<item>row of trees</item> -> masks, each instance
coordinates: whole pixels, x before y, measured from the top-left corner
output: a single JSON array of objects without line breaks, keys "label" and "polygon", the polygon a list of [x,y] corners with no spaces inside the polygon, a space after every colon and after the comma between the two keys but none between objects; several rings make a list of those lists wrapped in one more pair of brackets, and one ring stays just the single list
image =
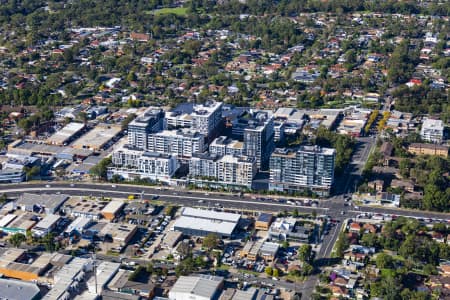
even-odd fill
[{"label": "row of trees", "polygon": [[20,247],[22,243],[26,242],[29,244],[34,244],[32,243],[44,245],[46,251],[51,252],[57,251],[60,247],[60,244],[57,242],[55,242],[55,236],[52,232],[40,238],[35,238],[32,234],[30,230],[29,230],[25,232],[27,233],[26,234],[18,233],[13,234],[9,239],[9,241],[14,247],[18,248]]},{"label": "row of trees", "polygon": [[[289,16],[295,15],[306,12],[327,12],[340,14],[345,13],[360,11],[380,12],[389,13],[416,14],[421,13],[437,15],[447,15],[450,11],[450,6],[446,3],[433,3],[427,6],[420,6],[417,1],[403,1],[399,2],[394,0],[384,1],[360,0],[341,0],[333,1],[305,0],[295,1],[283,0],[274,2],[270,1],[249,0],[245,2],[234,0],[225,2],[224,4],[217,7],[217,11],[224,13],[233,13],[237,14],[244,13],[259,15],[270,14],[275,14]],[[207,8],[213,10],[212,3]]]}]

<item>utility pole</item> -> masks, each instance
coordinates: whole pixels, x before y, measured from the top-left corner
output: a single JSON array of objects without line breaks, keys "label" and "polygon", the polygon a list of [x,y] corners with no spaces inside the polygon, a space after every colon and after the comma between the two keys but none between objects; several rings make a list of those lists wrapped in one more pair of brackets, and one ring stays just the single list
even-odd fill
[{"label": "utility pole", "polygon": [[98,294],[97,277],[97,270],[96,253],[96,244],[94,240],[94,246],[92,258],[93,258],[93,266],[94,272],[95,288],[95,292],[97,296]]}]

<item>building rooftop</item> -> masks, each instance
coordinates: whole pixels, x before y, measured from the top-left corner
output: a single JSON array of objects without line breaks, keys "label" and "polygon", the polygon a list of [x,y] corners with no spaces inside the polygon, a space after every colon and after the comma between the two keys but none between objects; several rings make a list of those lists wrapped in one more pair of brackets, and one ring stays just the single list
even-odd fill
[{"label": "building rooftop", "polygon": [[215,212],[217,211],[199,209],[188,207],[184,207],[181,214],[183,216],[201,218],[213,220],[219,220],[233,222],[237,222],[240,220],[240,216],[241,215],[237,214],[222,212]]},{"label": "building rooftop", "polygon": [[193,106],[193,110],[191,114],[193,116],[208,116],[221,107],[222,103],[222,102],[209,101],[203,104],[196,104]]},{"label": "building rooftop", "polygon": [[11,147],[10,152],[15,153],[20,153],[30,155],[38,154],[47,155],[69,154],[86,157],[92,154],[92,150],[84,149],[76,149],[65,147],[66,146],[49,145],[41,143],[24,142],[20,142]]},{"label": "building rooftop", "polygon": [[444,128],[444,126],[442,120],[426,119],[424,119],[422,125],[422,129],[426,129],[428,130],[432,129],[434,130],[438,130],[442,131]]},{"label": "building rooftop", "polygon": [[170,295],[182,294],[186,294],[199,296],[204,298],[209,299],[213,298],[214,294],[219,290],[223,282],[223,277],[206,275],[202,275],[198,276],[181,276],[172,288],[169,293],[169,299],[177,299]]},{"label": "building rooftop", "polygon": [[40,293],[40,289],[36,284],[28,282],[16,280],[0,278],[0,283],[1,299],[12,300],[35,299]]},{"label": "building rooftop", "polygon": [[130,234],[134,234],[135,230],[136,232],[137,225],[125,223],[106,223],[102,229],[100,231],[100,235],[110,235],[113,239],[118,241],[120,242],[124,242],[129,239]]},{"label": "building rooftop", "polygon": [[251,110],[249,111],[233,121],[233,129],[240,129],[248,131],[262,131],[268,123],[272,118],[272,112],[264,110]]},{"label": "building rooftop", "polygon": [[67,290],[77,285],[79,281],[83,280],[85,275],[84,272],[85,267],[89,265],[92,262],[88,259],[76,257],[60,268],[60,270],[55,273],[53,280],[53,286],[51,290],[46,294],[43,300],[59,300],[63,295],[67,294]]},{"label": "building rooftop", "polygon": [[100,149],[113,138],[121,132],[122,130],[120,125],[98,124],[97,126],[87,133],[75,141],[71,146],[75,148],[84,149],[82,148],[95,149]]},{"label": "building rooftop", "polygon": [[13,228],[20,229],[24,231],[25,231],[32,228],[37,222],[32,219],[35,215],[30,213],[25,213],[21,214],[15,219],[10,223],[6,226],[11,229]]},{"label": "building rooftop", "polygon": [[70,233],[72,230],[80,228],[84,228],[88,226],[92,220],[88,218],[81,216],[79,217],[78,217],[73,221],[69,224],[65,231],[66,233]]},{"label": "building rooftop", "polygon": [[50,210],[55,210],[61,206],[68,198],[69,200],[69,195],[61,194],[41,194],[23,193],[15,203],[19,206],[26,206],[30,207],[35,206],[44,207]]},{"label": "building rooftop", "polygon": [[447,151],[449,150],[448,146],[442,145],[433,144],[421,143],[413,143],[409,145],[409,148],[418,148],[434,150]]},{"label": "building rooftop", "polygon": [[262,255],[266,255],[275,256],[280,246],[278,243],[266,242],[264,242],[261,246],[259,250],[259,251],[261,254]]},{"label": "building rooftop", "polygon": [[24,263],[19,260],[23,258],[26,253],[25,249],[10,248],[0,256],[0,268],[22,272],[31,273],[35,274],[40,275],[43,270],[48,266],[52,258],[53,254],[49,253],[43,253],[30,263]]},{"label": "building rooftop", "polygon": [[158,132],[152,135],[159,136],[181,137],[198,138],[202,138],[205,136],[204,135],[198,132],[195,132],[188,129],[181,129],[177,130],[164,130],[160,132]]},{"label": "building rooftop", "polygon": [[112,200],[100,211],[103,213],[109,213],[114,214],[118,212],[124,205],[125,204],[123,201],[119,200]]},{"label": "building rooftop", "polygon": [[73,197],[67,201],[66,202],[63,208],[65,212],[70,213],[74,213],[92,215],[100,215],[101,211],[106,204],[106,202],[104,202],[93,200],[88,200],[84,199],[81,197]]},{"label": "building rooftop", "polygon": [[183,232],[175,231],[169,231],[162,240],[162,245],[169,247],[169,248],[174,247],[177,242],[178,241],[180,240],[183,234],[181,233]]},{"label": "building rooftop", "polygon": [[254,300],[256,299],[258,290],[257,289],[252,287],[246,290],[231,289],[231,288],[226,289],[221,295],[219,299],[220,300]]},{"label": "building rooftop", "polygon": [[258,217],[256,221],[261,222],[270,222],[272,220],[273,216],[272,214],[265,213],[261,213]]},{"label": "building rooftop", "polygon": [[174,229],[180,228],[184,228],[196,230],[216,233],[220,235],[231,235],[238,223],[234,222],[230,222],[219,220],[205,219],[194,217],[184,216],[180,216],[176,221],[174,225]]},{"label": "building rooftop", "polygon": [[316,146],[301,146],[297,148],[276,148],[273,153],[273,155],[277,156],[281,156],[293,158],[296,157],[297,153],[317,153],[327,155],[331,155],[335,154],[335,149],[331,148],[327,148]]},{"label": "building rooftop", "polygon": [[148,126],[148,125],[152,119],[157,120],[164,116],[163,115],[164,113],[162,109],[158,108],[150,107],[152,108],[147,109],[144,113],[135,118],[134,120],[130,122],[129,126],[144,127]]},{"label": "building rooftop", "polygon": [[256,158],[252,157],[244,156],[239,156],[239,157],[231,155],[225,155],[218,159],[220,160],[220,161],[228,163],[236,163],[234,164],[243,163],[252,163],[256,161]]},{"label": "building rooftop", "polygon": [[0,227],[5,227],[9,224],[15,219],[17,218],[17,215],[11,214],[7,214],[7,215],[1,218],[0,221]]},{"label": "building rooftop", "polygon": [[71,138],[76,134],[83,129],[85,125],[82,123],[77,123],[73,122],[68,124],[64,127],[55,133],[47,139],[47,143],[52,144],[61,145],[68,141]]},{"label": "building rooftop", "polygon": [[33,229],[47,229],[54,225],[61,217],[59,215],[49,214],[48,214],[40,221],[39,221]]},{"label": "building rooftop", "polygon": [[103,289],[103,288],[110,280],[116,273],[119,269],[120,265],[120,263],[118,263],[103,261],[98,266],[96,270],[97,275],[96,278],[97,278],[97,282],[96,282],[95,281],[95,276],[92,276],[87,282],[88,287],[90,292],[94,292],[96,284],[95,283],[97,283],[97,289],[100,293]]}]

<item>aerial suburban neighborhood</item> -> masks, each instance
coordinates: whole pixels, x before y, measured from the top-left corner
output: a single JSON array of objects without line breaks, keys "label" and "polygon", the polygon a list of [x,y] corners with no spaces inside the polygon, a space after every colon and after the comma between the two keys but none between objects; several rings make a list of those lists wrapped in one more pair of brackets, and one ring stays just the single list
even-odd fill
[{"label": "aerial suburban neighborhood", "polygon": [[4,0],[0,2],[0,242],[0,299],[17,300],[140,300],[299,300],[358,299],[415,300],[450,299],[450,2],[434,0],[415,1],[225,0],[198,1],[194,0],[75,0]]}]

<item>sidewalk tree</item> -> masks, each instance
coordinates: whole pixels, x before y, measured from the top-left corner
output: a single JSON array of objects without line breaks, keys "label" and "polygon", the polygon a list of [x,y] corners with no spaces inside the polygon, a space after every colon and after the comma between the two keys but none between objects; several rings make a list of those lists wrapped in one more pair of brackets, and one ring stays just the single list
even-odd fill
[{"label": "sidewalk tree", "polygon": [[311,245],[307,244],[305,244],[300,247],[298,251],[298,258],[303,262],[310,262],[312,255],[312,249]]}]

